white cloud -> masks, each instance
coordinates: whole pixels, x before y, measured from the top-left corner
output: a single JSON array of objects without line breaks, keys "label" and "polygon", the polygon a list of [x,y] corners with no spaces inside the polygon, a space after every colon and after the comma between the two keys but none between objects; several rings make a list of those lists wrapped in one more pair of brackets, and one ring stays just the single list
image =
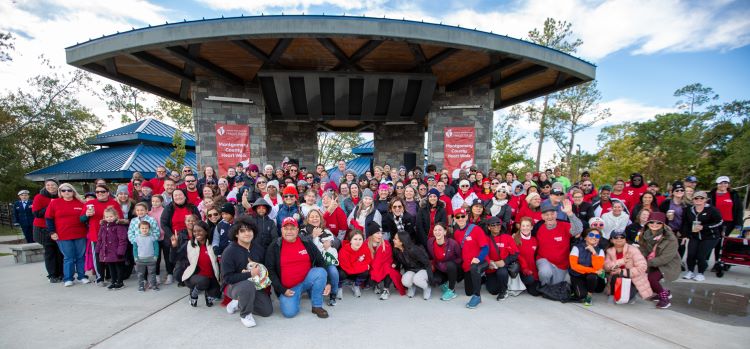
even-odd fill
[{"label": "white cloud", "polygon": [[275,9],[297,11],[304,11],[313,6],[329,6],[344,10],[352,10],[374,8],[385,4],[388,0],[255,0],[251,1],[243,0],[198,0],[202,3],[213,9],[222,10],[242,10],[259,13],[271,9]]},{"label": "white cloud", "polygon": [[612,116],[608,119],[596,125],[600,126],[625,122],[633,122],[644,121],[653,119],[656,115],[676,112],[675,108],[649,105],[642,104],[642,103],[625,98],[620,98],[600,103],[602,108],[609,108]]}]

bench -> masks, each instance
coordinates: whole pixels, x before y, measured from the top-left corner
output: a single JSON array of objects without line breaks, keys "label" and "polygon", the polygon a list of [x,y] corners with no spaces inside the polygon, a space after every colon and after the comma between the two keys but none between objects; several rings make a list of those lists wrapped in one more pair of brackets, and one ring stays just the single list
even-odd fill
[{"label": "bench", "polygon": [[16,245],[9,247],[14,257],[16,264],[24,264],[31,263],[40,262],[44,260],[44,250],[43,246],[37,243],[28,243],[24,244]]}]

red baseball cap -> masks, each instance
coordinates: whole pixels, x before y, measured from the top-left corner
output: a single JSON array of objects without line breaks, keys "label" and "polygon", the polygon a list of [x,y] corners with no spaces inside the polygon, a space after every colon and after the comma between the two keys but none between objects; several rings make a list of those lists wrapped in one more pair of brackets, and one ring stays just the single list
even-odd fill
[{"label": "red baseball cap", "polygon": [[467,213],[465,209],[463,208],[459,208],[453,211],[454,216],[463,215],[467,215]]},{"label": "red baseball cap", "polygon": [[282,227],[287,225],[290,224],[294,225],[295,227],[299,227],[298,223],[296,219],[292,217],[286,217],[282,222]]}]

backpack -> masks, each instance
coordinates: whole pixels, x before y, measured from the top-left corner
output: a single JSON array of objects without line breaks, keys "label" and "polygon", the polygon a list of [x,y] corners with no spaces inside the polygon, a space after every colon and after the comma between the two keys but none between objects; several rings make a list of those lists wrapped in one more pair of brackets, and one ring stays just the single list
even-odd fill
[{"label": "backpack", "polygon": [[539,287],[538,291],[540,292],[543,297],[552,300],[559,301],[565,303],[571,300],[571,291],[570,284],[565,281],[555,284],[550,284]]}]

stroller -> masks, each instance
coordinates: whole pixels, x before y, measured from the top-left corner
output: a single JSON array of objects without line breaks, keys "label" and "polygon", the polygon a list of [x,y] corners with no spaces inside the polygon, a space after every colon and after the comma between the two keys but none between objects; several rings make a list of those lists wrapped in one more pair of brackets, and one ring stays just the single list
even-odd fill
[{"label": "stroller", "polygon": [[744,219],[742,228],[738,237],[727,237],[722,240],[722,253],[719,261],[720,265],[716,272],[717,277],[723,277],[725,271],[729,269],[729,267],[735,265],[750,266],[750,215]]}]

